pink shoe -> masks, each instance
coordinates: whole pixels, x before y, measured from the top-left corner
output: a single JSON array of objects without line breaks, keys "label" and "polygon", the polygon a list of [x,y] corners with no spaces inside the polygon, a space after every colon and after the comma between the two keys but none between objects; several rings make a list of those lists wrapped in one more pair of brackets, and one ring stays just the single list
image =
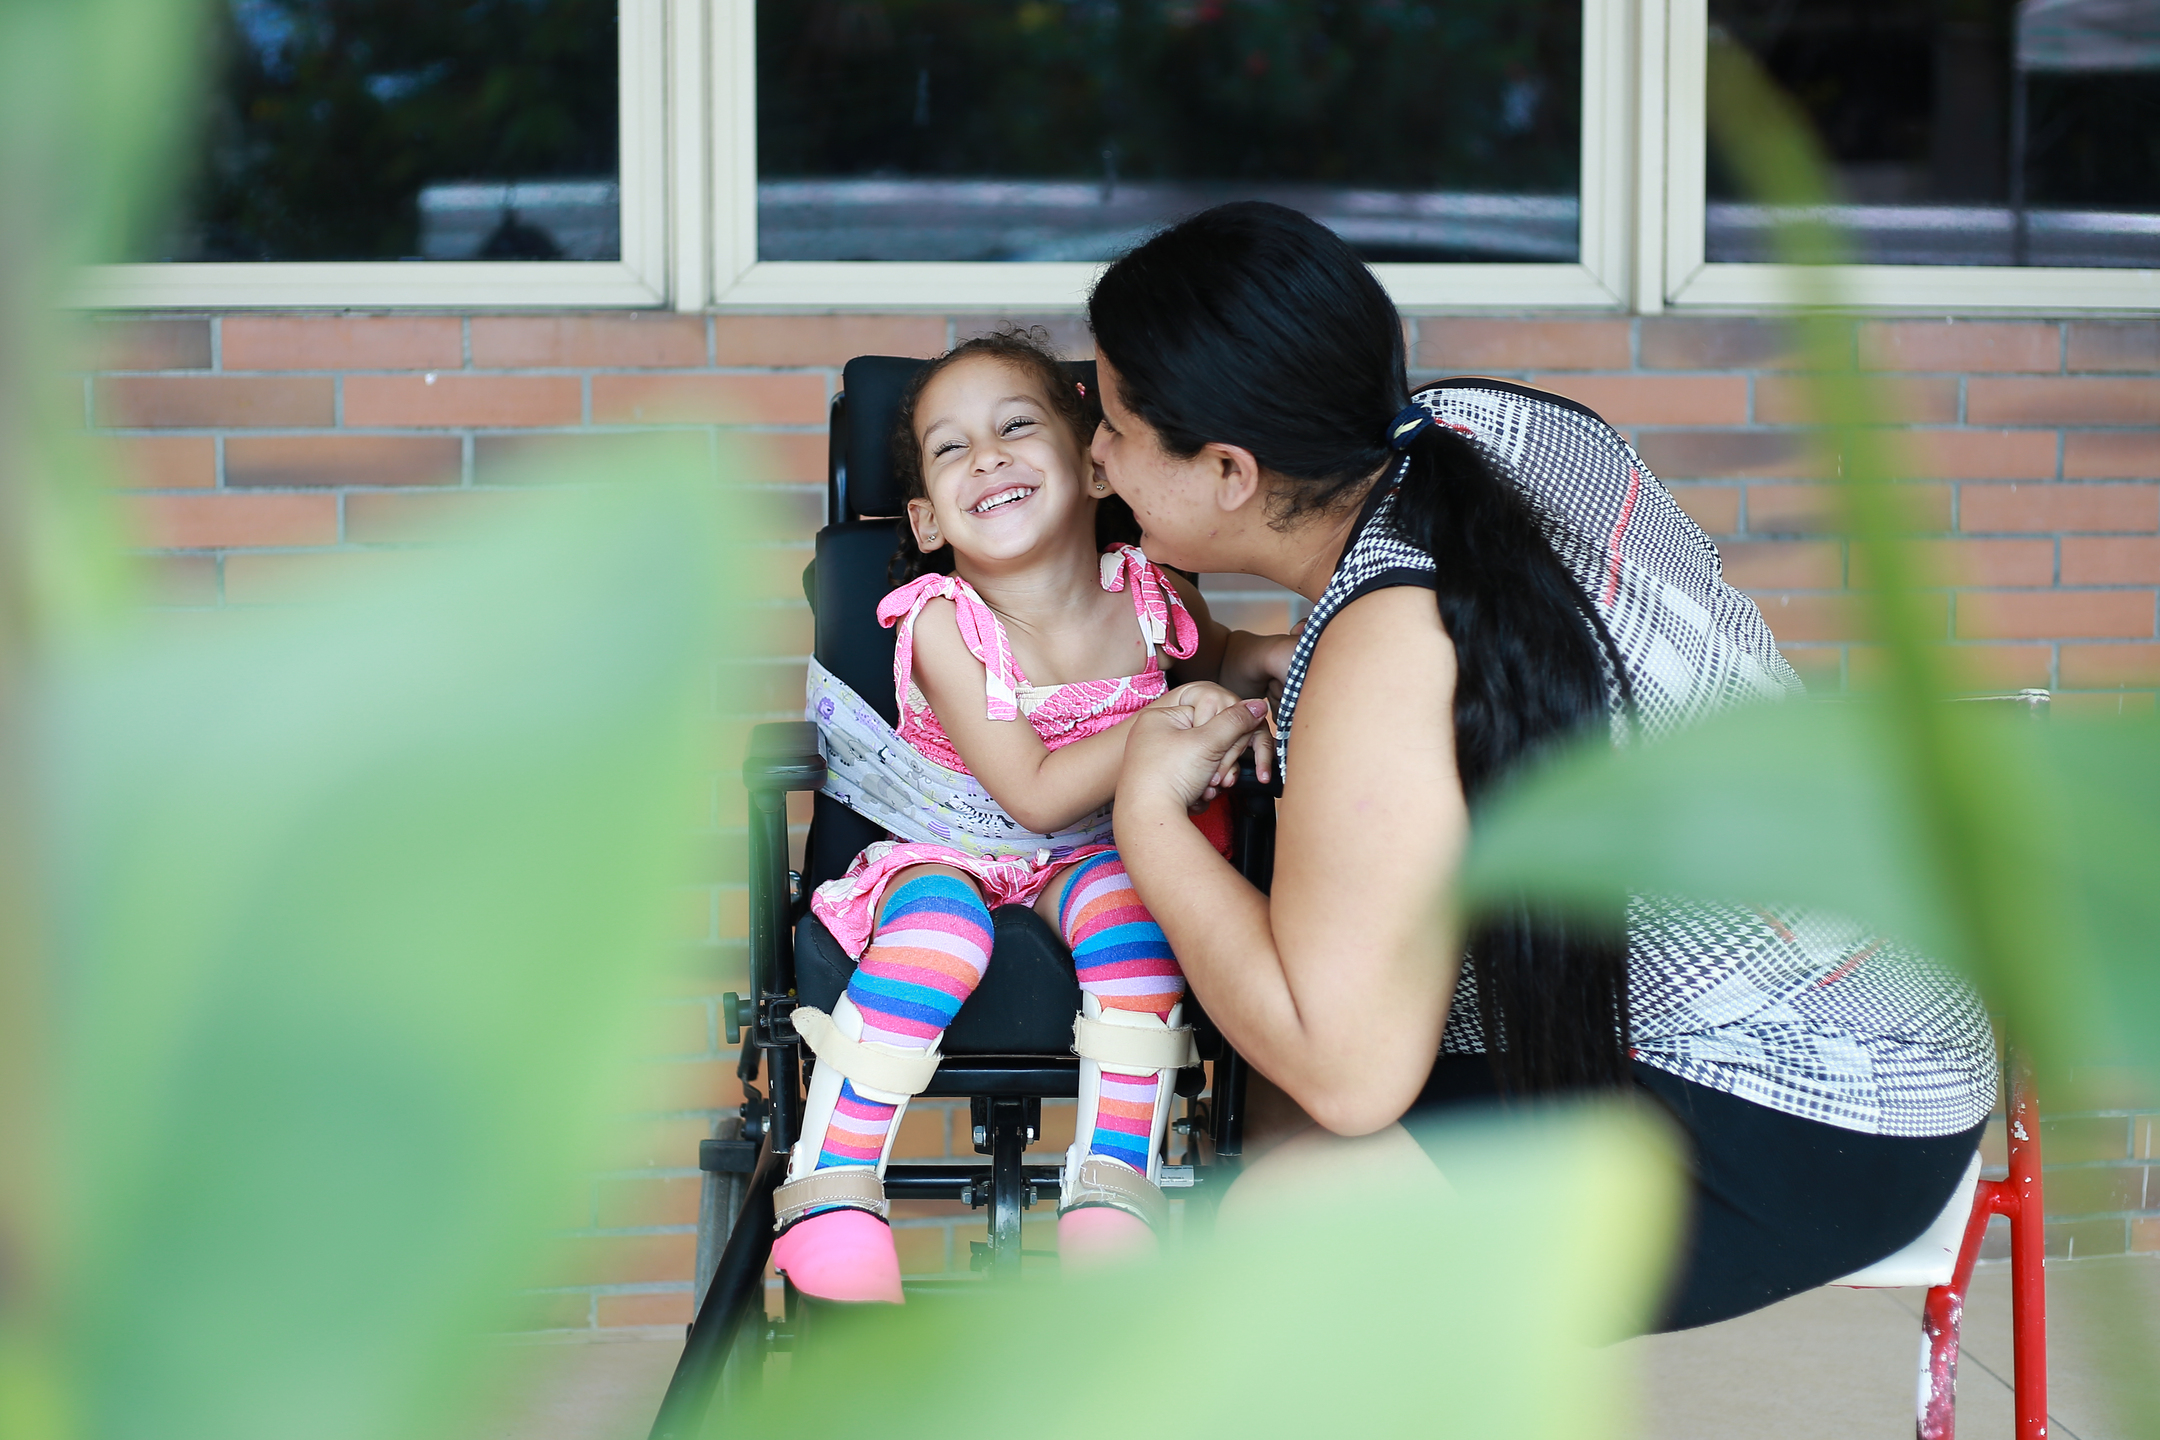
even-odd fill
[{"label": "pink shoe", "polygon": [[1061,1272],[1068,1275],[1082,1274],[1155,1257],[1159,1249],[1155,1234],[1145,1221],[1126,1211],[1109,1205],[1086,1205],[1063,1212],[1058,1219],[1058,1240]]},{"label": "pink shoe", "polygon": [[822,1300],[858,1303],[903,1303],[897,1248],[889,1225],[877,1216],[859,1209],[845,1208],[825,1211],[795,1222],[773,1242],[772,1262],[802,1293]]}]

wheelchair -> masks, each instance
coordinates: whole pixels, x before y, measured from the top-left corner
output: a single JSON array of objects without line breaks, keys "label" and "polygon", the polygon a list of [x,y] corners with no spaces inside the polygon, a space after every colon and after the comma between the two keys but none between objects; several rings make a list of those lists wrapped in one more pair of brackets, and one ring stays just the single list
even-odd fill
[{"label": "wheelchair", "polygon": [[[819,1305],[783,1284],[781,1315],[768,1317],[766,1272],[774,1241],[774,1196],[800,1131],[810,1053],[790,1019],[798,1005],[831,1012],[856,965],[808,907],[808,897],[885,831],[829,796],[816,793],[802,873],[789,871],[786,796],[820,789],[826,768],[814,722],[756,725],[741,772],[748,795],[749,994],[721,998],[727,1039],[741,1045],[738,1070],[747,1100],[699,1149],[704,1188],[699,1235],[696,1315],[651,1433],[652,1440],[689,1440],[706,1432],[707,1414],[755,1389],[767,1355],[808,1341]],[[907,1293],[962,1293],[1020,1275],[1022,1212],[1059,1191],[1060,1166],[1026,1163],[1025,1150],[1040,1132],[1042,1100],[1079,1093],[1072,1027],[1080,996],[1072,957],[1060,937],[1031,907],[1008,905],[993,911],[994,945],[987,973],[943,1037],[941,1062],[922,1098],[968,1098],[977,1163],[889,1164],[883,1186],[892,1199],[956,1201],[987,1212],[986,1240],[972,1243],[972,1275],[906,1283]],[[904,503],[890,465],[889,444],[903,391],[924,360],[865,355],[849,361],[830,411],[827,516],[802,583],[813,614],[816,659],[896,725],[897,705],[892,681],[895,634],[875,620]],[[1161,1184],[1210,1209],[1239,1164],[1247,1070],[1188,993],[1185,1008],[1202,1062],[1176,1074],[1184,1164],[1163,1166]],[[1273,786],[1256,784],[1249,763],[1230,799],[1230,862],[1265,890],[1273,872]],[[1094,362],[1065,362],[1070,377],[1095,390]]]}]

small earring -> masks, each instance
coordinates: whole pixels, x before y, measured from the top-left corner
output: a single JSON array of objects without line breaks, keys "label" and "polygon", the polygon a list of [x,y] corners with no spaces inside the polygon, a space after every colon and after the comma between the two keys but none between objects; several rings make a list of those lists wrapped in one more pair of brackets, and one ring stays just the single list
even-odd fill
[{"label": "small earring", "polygon": [[1103,494],[1108,493],[1109,487],[1105,481],[1098,479],[1093,482],[1093,490],[1098,494]]}]

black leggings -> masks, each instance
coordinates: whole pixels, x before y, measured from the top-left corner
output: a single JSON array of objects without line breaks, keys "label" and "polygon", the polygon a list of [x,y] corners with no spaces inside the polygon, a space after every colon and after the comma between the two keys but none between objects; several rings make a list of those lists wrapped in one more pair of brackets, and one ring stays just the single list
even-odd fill
[{"label": "black leggings", "polygon": [[[1689,1138],[1692,1208],[1670,1297],[1656,1330],[1685,1329],[1736,1317],[1872,1264],[1915,1240],[1943,1210],[1975,1151],[1985,1122],[1957,1135],[1919,1139],[1865,1134],[1786,1114],[1634,1062],[1634,1085],[1668,1110]],[[1494,1103],[1498,1095],[1489,1064],[1483,1055],[1442,1055],[1406,1122],[1436,1118],[1458,1106]]]}]

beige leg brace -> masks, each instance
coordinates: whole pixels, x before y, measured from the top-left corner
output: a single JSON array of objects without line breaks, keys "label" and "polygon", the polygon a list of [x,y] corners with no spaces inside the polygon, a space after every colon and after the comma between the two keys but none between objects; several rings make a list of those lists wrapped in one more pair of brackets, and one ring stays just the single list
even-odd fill
[{"label": "beige leg brace", "polygon": [[[790,1156],[787,1182],[775,1190],[776,1228],[782,1228],[811,1209],[843,1204],[887,1215],[881,1180],[909,1101],[927,1087],[942,1057],[937,1050],[912,1051],[879,1042],[861,1040],[863,1021],[852,1000],[843,994],[830,1016],[812,1007],[799,1007],[791,1014],[796,1030],[818,1060],[809,1085],[800,1137]],[[817,1170],[817,1161],[845,1080],[861,1098],[897,1107],[876,1166],[840,1166]]]},{"label": "beige leg brace", "polygon": [[[1173,1007],[1167,1021],[1151,1013],[1105,1009],[1096,995],[1082,994],[1082,1011],[1076,1016],[1074,1051],[1082,1058],[1074,1143],[1068,1152],[1061,1180],[1061,1210],[1088,1203],[1110,1204],[1134,1213],[1159,1230],[1167,1212],[1159,1188],[1162,1143],[1167,1130],[1176,1071],[1198,1061],[1191,1027],[1180,1025],[1182,1005]],[[1110,1157],[1089,1155],[1105,1068],[1119,1074],[1152,1075],[1157,1080],[1147,1171],[1144,1178]]]}]

